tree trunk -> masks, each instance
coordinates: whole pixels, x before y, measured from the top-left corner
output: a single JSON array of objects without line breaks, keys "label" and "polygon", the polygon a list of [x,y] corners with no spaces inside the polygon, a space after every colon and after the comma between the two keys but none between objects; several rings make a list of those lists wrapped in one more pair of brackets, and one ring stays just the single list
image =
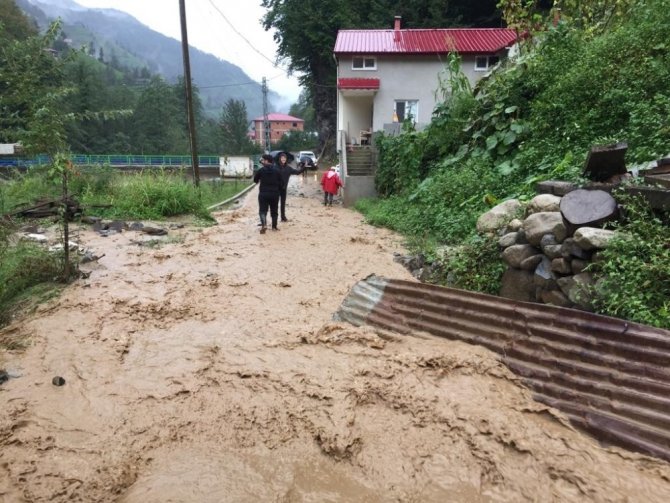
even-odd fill
[{"label": "tree trunk", "polygon": [[335,157],[336,135],[337,133],[336,128],[337,92],[335,86],[328,85],[335,78],[322,78],[317,80],[320,84],[314,85],[312,94],[315,113],[316,128],[319,133],[319,143],[320,157],[324,155],[330,158]]}]

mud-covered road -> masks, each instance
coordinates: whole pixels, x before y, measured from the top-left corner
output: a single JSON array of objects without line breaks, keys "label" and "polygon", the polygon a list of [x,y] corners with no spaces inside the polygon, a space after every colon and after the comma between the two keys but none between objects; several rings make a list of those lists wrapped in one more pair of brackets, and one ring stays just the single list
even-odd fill
[{"label": "mud-covered road", "polygon": [[[314,179],[294,179],[287,223],[278,232],[258,233],[255,190],[238,209],[217,213],[218,226],[175,230],[161,248],[136,245],[140,235],[131,231],[105,238],[83,229],[78,239],[102,257],[88,279],[78,281],[32,316],[2,330],[3,337],[30,338],[28,350],[0,355],[17,377],[0,386],[0,501],[238,502],[525,501],[670,501],[670,464],[621,450],[601,448],[594,440],[572,429],[558,412],[537,403],[492,353],[480,348],[421,335],[395,336],[332,322],[331,317],[351,286],[370,273],[409,280],[409,274],[392,259],[401,242],[394,234],[365,225],[357,212],[320,206]],[[61,388],[50,383],[56,374],[66,378]]]}]

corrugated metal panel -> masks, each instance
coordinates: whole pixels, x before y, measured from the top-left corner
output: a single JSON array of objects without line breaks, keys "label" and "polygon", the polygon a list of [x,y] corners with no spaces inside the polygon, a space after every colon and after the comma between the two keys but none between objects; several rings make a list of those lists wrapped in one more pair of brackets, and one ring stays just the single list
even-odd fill
[{"label": "corrugated metal panel", "polygon": [[338,89],[379,89],[380,85],[380,80],[376,78],[339,78],[338,81]]},{"label": "corrugated metal panel", "polygon": [[357,325],[368,324],[401,333],[420,331],[484,346],[500,355],[501,359],[534,392],[535,399],[563,411],[574,424],[588,431],[601,440],[670,461],[670,332],[622,320],[564,308],[520,302],[472,292],[371,276],[355,285],[336,314],[336,318]]},{"label": "corrugated metal panel", "polygon": [[424,30],[339,30],[334,49],[335,54],[351,53],[368,54],[399,53],[422,54],[446,53],[456,51],[460,53],[475,53],[480,54],[495,53],[513,44],[516,40],[516,33],[509,29],[428,29]]}]

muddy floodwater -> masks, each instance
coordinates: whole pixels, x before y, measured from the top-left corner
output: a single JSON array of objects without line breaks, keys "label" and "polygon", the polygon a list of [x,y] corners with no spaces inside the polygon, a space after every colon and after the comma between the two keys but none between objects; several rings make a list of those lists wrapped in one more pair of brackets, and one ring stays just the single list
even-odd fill
[{"label": "muddy floodwater", "polygon": [[[219,224],[208,228],[189,227],[171,231],[161,246],[138,245],[150,237],[131,231],[105,238],[84,227],[76,238],[103,259],[83,267],[92,274],[68,287],[62,296],[0,332],[5,337],[30,340],[27,350],[0,353],[0,364],[14,377],[0,386],[0,501],[103,502],[369,502],[670,501],[670,464],[600,444],[572,428],[560,413],[537,402],[495,355],[485,349],[423,335],[403,336],[332,322],[332,315],[355,282],[371,274],[411,280],[409,273],[392,259],[402,241],[391,232],[366,225],[359,214],[341,207],[322,207],[314,177],[292,177],[287,222],[278,231],[259,235],[255,189],[237,208],[215,214]],[[64,386],[52,385],[54,375],[65,378]]]}]

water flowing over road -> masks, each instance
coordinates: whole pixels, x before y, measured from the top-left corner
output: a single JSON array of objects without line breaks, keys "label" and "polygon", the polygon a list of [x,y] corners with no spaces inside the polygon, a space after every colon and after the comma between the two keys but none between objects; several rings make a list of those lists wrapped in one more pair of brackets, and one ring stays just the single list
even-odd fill
[{"label": "water flowing over road", "polygon": [[[425,335],[401,336],[335,322],[331,318],[351,286],[370,274],[411,280],[409,273],[392,259],[401,248],[401,239],[389,231],[369,227],[355,211],[321,206],[315,177],[293,177],[286,224],[264,235],[258,234],[256,190],[235,208],[215,214],[219,225],[207,228],[189,227],[173,231],[161,247],[139,246],[140,234],[130,231],[104,238],[83,227],[78,239],[104,257],[89,267],[92,274],[67,288],[62,296],[3,330],[3,335],[31,340],[27,350],[2,354],[0,360],[18,376],[0,386],[0,501],[200,502],[247,501],[303,502],[450,501],[670,501],[670,464],[619,449],[607,449],[569,426],[560,413],[536,402],[513,374],[488,350]],[[51,385],[53,376],[65,377],[64,386]]]}]

